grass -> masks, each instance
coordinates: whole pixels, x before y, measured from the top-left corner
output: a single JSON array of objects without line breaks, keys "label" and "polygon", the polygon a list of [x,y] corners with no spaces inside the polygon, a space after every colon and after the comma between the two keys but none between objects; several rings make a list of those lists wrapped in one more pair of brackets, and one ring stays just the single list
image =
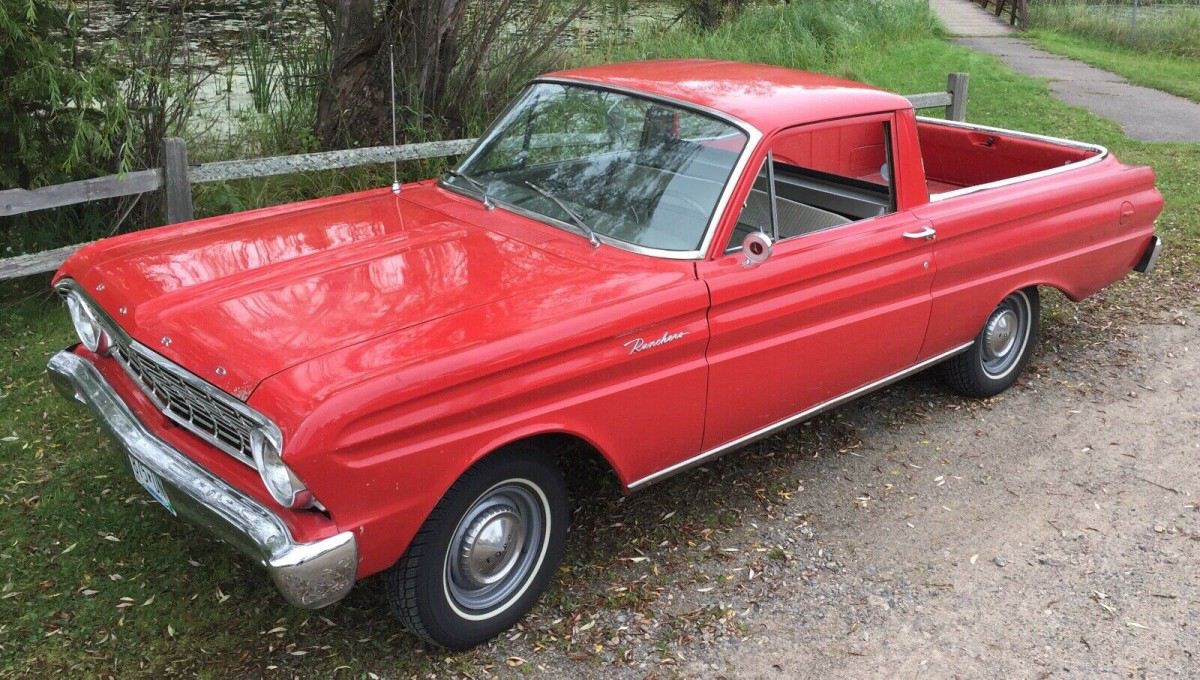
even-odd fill
[{"label": "grass", "polygon": [[[1133,83],[1160,90],[1200,102],[1200,58],[1189,58],[1154,52],[1144,52],[1131,49],[1120,43],[1113,43],[1097,38],[1064,34],[1049,29],[1036,29],[1028,34],[1038,46],[1045,50],[1066,56],[1121,75]],[[1200,30],[1196,35],[1196,40],[1200,42]]]},{"label": "grass", "polygon": [[1200,57],[1200,5],[1195,2],[1172,2],[1170,8],[1153,5],[1143,6],[1138,15],[1136,33],[1133,29],[1130,3],[1100,3],[1083,0],[1043,0],[1030,3],[1030,28],[1053,31],[1060,34],[1086,38],[1108,45],[1123,45],[1141,53],[1167,55],[1196,59]]},{"label": "grass", "polygon": [[806,2],[784,9],[768,6],[752,6],[737,17],[708,32],[696,29],[676,28],[618,45],[606,46],[592,50],[583,56],[583,60],[597,63],[669,57],[706,57],[775,64],[836,74],[877,58],[880,52],[895,46],[932,37],[940,31],[940,25],[924,3],[901,0],[883,0],[878,2],[856,2],[840,4]]},{"label": "grass", "polygon": [[[625,500],[602,486],[580,508],[560,576],[514,640],[503,640],[454,657],[421,648],[382,608],[382,592],[376,580],[358,585],[346,601],[318,613],[286,608],[262,573],[229,548],[209,541],[201,530],[180,524],[154,504],[127,473],[91,418],[53,394],[43,372],[47,356],[73,339],[65,311],[48,299],[45,277],[0,286],[0,600],[0,674],[265,676],[474,675],[535,670],[543,658],[578,667],[581,674],[602,674],[607,663],[624,663],[608,645],[613,616],[647,617],[666,607],[658,598],[683,584],[719,583],[723,553],[711,550],[740,519],[772,514],[772,499],[795,488],[795,462],[842,440],[836,414]],[[971,72],[970,120],[1103,143],[1128,162],[1154,164],[1168,205],[1159,226],[1169,245],[1160,275],[1123,284],[1121,290],[1156,296],[1164,277],[1183,271],[1192,280],[1200,225],[1200,145],[1135,143],[1124,138],[1116,126],[1051,98],[1044,83],[1014,73],[995,60],[941,41],[922,3],[841,5],[845,15],[812,10],[805,2],[787,9],[757,9],[708,36],[680,30],[628,47],[588,52],[586,60],[640,56],[704,55],[812,67],[908,93],[940,89],[950,71]],[[674,648],[717,626],[732,636],[745,635],[730,612],[711,604],[671,617],[642,645]],[[761,569],[784,568],[791,549],[763,545]],[[1125,304],[1134,293],[1117,293],[1112,304]],[[645,563],[625,559],[639,553],[650,557]]]}]

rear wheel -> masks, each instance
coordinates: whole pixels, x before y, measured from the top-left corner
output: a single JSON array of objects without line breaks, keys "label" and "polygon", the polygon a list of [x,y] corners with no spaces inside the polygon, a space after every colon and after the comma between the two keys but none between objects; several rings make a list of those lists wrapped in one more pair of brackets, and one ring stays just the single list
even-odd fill
[{"label": "rear wheel", "polygon": [[999,394],[1014,384],[1028,362],[1037,338],[1040,310],[1040,302],[1036,287],[1012,292],[993,310],[972,345],[964,352],[942,363],[942,375],[951,388],[965,395],[982,398]]},{"label": "rear wheel", "polygon": [[391,611],[414,633],[429,642],[455,650],[476,646],[510,627],[536,603],[557,568],[562,551],[568,517],[566,488],[560,471],[551,459],[532,447],[517,446],[490,456],[464,473],[439,501],[403,556],[385,575],[386,589]]}]

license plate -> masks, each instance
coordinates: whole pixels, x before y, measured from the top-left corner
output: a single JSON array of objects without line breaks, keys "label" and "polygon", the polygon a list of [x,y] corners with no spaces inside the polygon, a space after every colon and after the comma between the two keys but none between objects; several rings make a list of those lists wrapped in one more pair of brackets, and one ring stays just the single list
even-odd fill
[{"label": "license plate", "polygon": [[176,512],[170,500],[164,490],[160,477],[134,457],[130,456],[131,467],[135,478],[147,491],[150,495],[174,515]]}]

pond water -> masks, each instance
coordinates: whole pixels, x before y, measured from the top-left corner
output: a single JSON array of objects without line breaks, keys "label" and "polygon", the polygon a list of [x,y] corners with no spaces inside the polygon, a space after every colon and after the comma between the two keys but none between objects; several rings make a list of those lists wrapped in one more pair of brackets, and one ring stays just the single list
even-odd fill
[{"label": "pond water", "polygon": [[[92,45],[113,42],[122,45],[176,11],[181,18],[180,31],[186,46],[177,64],[201,79],[191,126],[196,130],[227,137],[237,132],[242,114],[255,110],[254,71],[283,51],[321,43],[327,32],[314,3],[285,0],[242,0],[237,2],[206,0],[81,0],[77,5],[86,38]],[[631,2],[629,10],[617,16],[605,11],[585,12],[561,38],[563,48],[572,49],[580,45],[625,40],[642,29],[674,20],[679,11],[671,1]],[[280,98],[284,93],[277,87],[269,97]]]}]

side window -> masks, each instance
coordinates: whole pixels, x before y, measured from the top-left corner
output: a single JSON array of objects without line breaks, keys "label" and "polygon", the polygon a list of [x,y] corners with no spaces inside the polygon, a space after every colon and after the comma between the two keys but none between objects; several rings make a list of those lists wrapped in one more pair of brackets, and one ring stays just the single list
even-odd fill
[{"label": "side window", "polygon": [[730,241],[726,250],[738,250],[746,236],[751,233],[760,232],[774,236],[774,227],[770,210],[769,187],[768,158],[763,161],[752,188],[746,199],[740,212]]},{"label": "side window", "polygon": [[787,132],[772,142],[769,153],[744,204],[726,251],[737,251],[748,232],[763,231],[782,241],[894,212],[895,208],[890,131],[887,123],[877,119],[873,121],[857,121],[803,128]]}]

